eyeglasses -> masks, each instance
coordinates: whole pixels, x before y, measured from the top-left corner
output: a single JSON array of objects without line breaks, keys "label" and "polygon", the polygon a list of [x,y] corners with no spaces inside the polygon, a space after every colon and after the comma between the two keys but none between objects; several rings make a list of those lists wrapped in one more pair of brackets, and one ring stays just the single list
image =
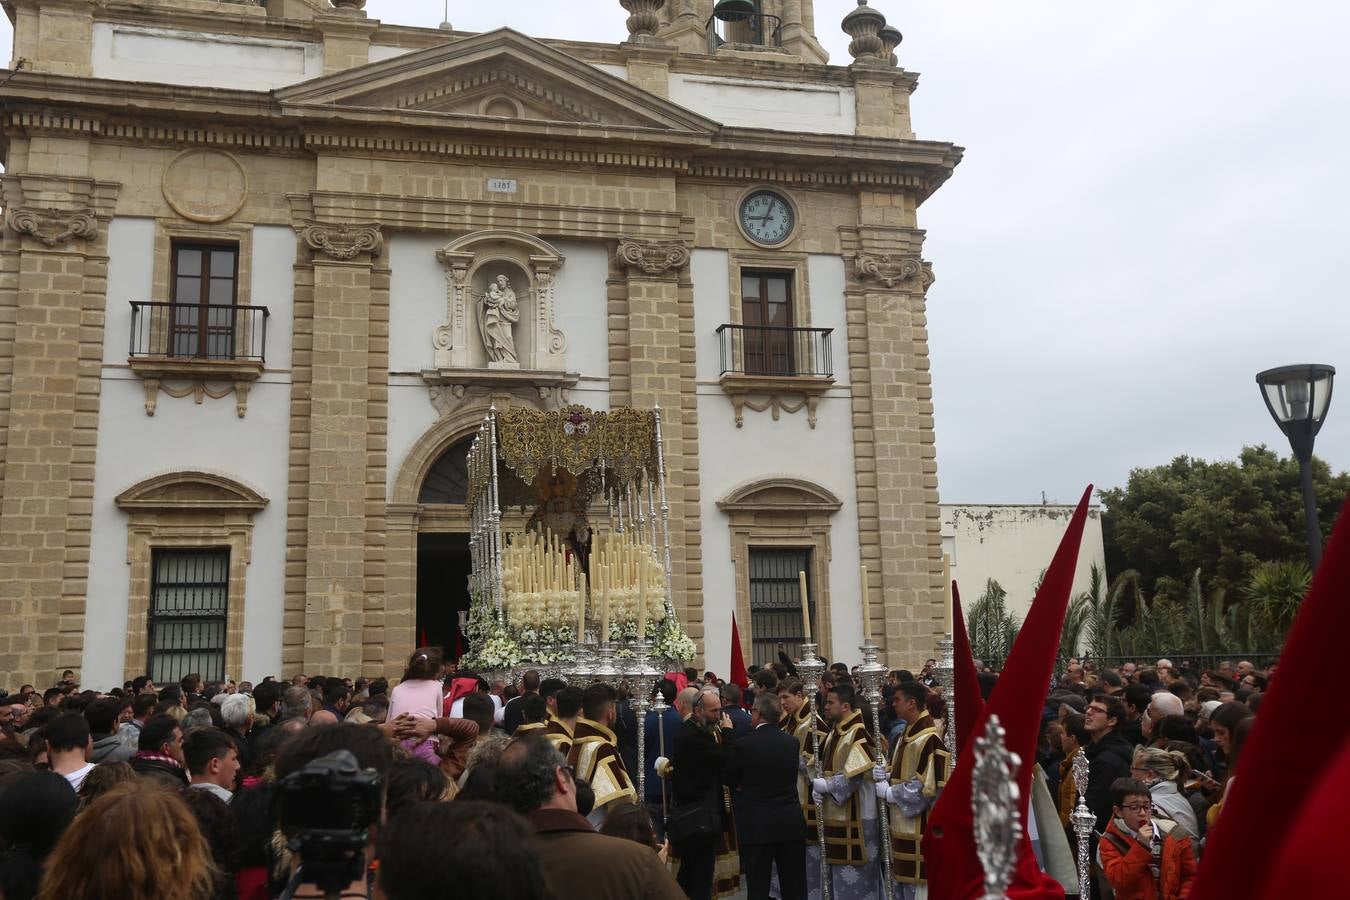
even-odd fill
[{"label": "eyeglasses", "polygon": [[1106,709],[1102,707],[1089,705],[1085,710],[1085,714],[1093,714],[1106,715],[1107,713]]},{"label": "eyeglasses", "polygon": [[1151,810],[1151,804],[1130,804],[1122,807],[1123,809],[1138,813],[1146,812]]}]

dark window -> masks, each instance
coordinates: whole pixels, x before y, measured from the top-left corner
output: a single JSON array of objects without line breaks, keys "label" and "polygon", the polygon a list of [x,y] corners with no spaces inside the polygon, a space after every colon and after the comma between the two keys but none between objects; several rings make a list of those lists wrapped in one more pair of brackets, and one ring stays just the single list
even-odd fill
[{"label": "dark window", "polygon": [[[749,552],[749,582],[753,663],[762,667],[776,661],[780,642],[789,657],[798,656],[804,638],[802,612],[802,604],[807,598],[801,596],[799,572],[806,572],[808,587],[811,581],[811,549],[751,548]],[[811,606],[813,631],[818,630],[814,602]]]},{"label": "dark window", "polygon": [[468,485],[467,454],[474,439],[470,437],[448,448],[436,461],[427,475],[419,494],[419,503],[448,504],[463,504],[467,502]]},{"label": "dark window", "polygon": [[744,336],[744,370],[747,374],[768,375],[794,375],[792,279],[790,273],[742,271],[742,323],[745,327]]},{"label": "dark window", "polygon": [[222,245],[175,243],[172,248],[172,356],[228,359],[234,356],[235,307],[237,294],[238,245]]},{"label": "dark window", "polygon": [[148,620],[149,632],[148,672],[157,684],[175,683],[188,673],[200,673],[206,681],[219,680],[225,676],[225,664],[229,549],[158,550],[153,550],[151,595]]}]

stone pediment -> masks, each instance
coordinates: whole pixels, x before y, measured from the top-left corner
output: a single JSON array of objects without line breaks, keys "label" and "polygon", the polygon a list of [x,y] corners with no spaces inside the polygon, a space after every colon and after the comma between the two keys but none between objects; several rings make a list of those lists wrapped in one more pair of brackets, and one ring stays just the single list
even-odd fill
[{"label": "stone pediment", "polygon": [[193,470],[166,473],[149,478],[120,493],[115,499],[116,506],[124,510],[173,511],[223,510],[234,509],[256,512],[266,506],[268,500],[255,490],[226,476]]},{"label": "stone pediment", "polygon": [[273,95],[284,106],[322,106],[332,109],[398,111],[491,119],[513,119],[702,134],[714,133],[720,125],[547,45],[508,28],[504,28],[278,89]]}]

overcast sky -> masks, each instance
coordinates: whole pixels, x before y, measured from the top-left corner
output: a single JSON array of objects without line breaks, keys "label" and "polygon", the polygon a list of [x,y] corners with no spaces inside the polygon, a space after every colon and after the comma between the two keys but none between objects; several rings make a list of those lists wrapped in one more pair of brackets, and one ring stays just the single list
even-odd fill
[{"label": "overcast sky", "polygon": [[[1233,458],[1244,443],[1266,442],[1286,453],[1289,447],[1265,412],[1252,376],[1263,368],[1297,362],[1325,362],[1339,367],[1346,379],[1316,446],[1337,470],[1350,467],[1350,244],[1347,233],[1350,90],[1350,5],[1326,0],[1287,0],[1277,5],[1246,0],[1140,0],[1111,4],[1074,0],[872,0],[904,34],[900,65],[921,74],[912,114],[918,137],[960,143],[967,151],[954,176],[919,212],[937,279],[928,296],[941,495],[948,502],[1074,501],[1089,480],[1102,488],[1122,484],[1130,468],[1163,464],[1178,454]],[[619,0],[451,2],[448,16],[457,29],[480,31],[506,24],[534,36],[616,41],[627,35]],[[368,0],[368,15],[401,24],[435,25],[443,18],[443,0]],[[816,29],[836,64],[849,60],[839,21],[855,0],[816,0]]]}]

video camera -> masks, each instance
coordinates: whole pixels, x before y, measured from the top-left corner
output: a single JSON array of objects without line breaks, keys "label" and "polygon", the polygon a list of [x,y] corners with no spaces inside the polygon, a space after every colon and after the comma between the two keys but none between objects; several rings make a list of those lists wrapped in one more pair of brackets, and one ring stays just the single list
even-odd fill
[{"label": "video camera", "polygon": [[277,800],[282,831],[288,838],[288,848],[300,857],[300,865],[282,897],[291,897],[300,883],[314,884],[328,895],[335,896],[352,883],[365,880],[365,849],[368,842],[370,825],[378,821],[382,806],[382,789],[380,777],[373,769],[361,769],[355,755],[346,750],[339,750],[313,761],[279,781]]}]

